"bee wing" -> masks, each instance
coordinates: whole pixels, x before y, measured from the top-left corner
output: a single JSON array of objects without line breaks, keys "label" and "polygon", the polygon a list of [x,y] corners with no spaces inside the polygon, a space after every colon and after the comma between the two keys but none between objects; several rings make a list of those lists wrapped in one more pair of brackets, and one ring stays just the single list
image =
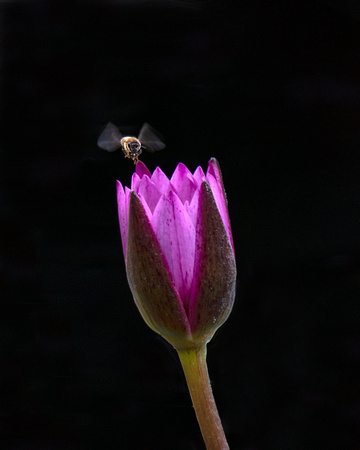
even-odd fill
[{"label": "bee wing", "polygon": [[121,146],[120,142],[123,136],[119,130],[113,123],[109,122],[106,126],[104,130],[100,135],[97,141],[97,145],[104,150],[109,151],[107,152],[112,152],[116,150]]},{"label": "bee wing", "polygon": [[164,142],[164,137],[156,130],[147,123],[145,122],[140,131],[138,138],[147,151],[152,152],[158,151],[164,149],[166,146]]}]

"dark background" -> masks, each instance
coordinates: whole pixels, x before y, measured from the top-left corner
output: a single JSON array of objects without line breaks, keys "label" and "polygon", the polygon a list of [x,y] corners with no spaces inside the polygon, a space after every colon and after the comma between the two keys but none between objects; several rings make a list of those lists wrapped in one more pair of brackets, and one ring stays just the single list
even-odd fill
[{"label": "dark background", "polygon": [[115,179],[128,186],[134,166],[119,152],[109,154],[97,148],[96,140],[104,124],[110,120],[135,132],[146,120],[166,136],[166,151],[141,155],[151,171],[158,165],[170,176],[179,160],[193,170],[215,156],[220,162],[227,191],[238,265],[238,286],[235,310],[208,347],[209,373],[231,450],[292,449],[360,449],[360,166],[360,10],[359,1],[185,1],[177,0],[141,1],[15,1],[1,2],[1,89],[0,234],[0,446],[7,450],[74,450],[91,449],[172,450],[204,448],[176,352],[145,325],[135,307],[126,280],[116,209]]}]

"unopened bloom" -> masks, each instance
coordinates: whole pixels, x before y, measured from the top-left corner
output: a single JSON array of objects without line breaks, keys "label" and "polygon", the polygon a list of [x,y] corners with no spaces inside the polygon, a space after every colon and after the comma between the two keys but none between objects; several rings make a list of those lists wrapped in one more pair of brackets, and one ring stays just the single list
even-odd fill
[{"label": "unopened bloom", "polygon": [[223,324],[232,309],[235,293],[236,268],[234,249],[226,199],[219,164],[213,157],[209,163],[206,175],[199,166],[193,174],[182,162],[176,168],[170,180],[158,167],[152,174],[142,162],[138,162],[131,181],[131,189],[124,187],[118,181],[118,208],[122,243],[128,280],[135,302],[146,323],[178,349],[197,347],[209,341],[218,327]]}]

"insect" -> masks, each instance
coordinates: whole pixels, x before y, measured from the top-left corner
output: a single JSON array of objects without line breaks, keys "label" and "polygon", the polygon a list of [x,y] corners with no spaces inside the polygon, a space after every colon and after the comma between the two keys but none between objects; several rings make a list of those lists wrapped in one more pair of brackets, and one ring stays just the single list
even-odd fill
[{"label": "insect", "polygon": [[148,123],[144,123],[140,130],[138,137],[125,136],[120,132],[119,128],[112,123],[109,122],[99,137],[97,143],[99,147],[111,153],[121,147],[124,153],[125,157],[133,160],[135,165],[143,149],[144,150],[151,152],[153,152],[161,150],[165,148],[164,137],[152,127]]}]

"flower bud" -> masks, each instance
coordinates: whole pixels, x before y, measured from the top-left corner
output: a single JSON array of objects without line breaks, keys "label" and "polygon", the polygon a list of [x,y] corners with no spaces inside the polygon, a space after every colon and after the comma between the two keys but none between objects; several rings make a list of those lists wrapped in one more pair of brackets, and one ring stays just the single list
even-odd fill
[{"label": "flower bud", "polygon": [[193,174],[183,164],[179,164],[170,180],[166,176],[158,167],[151,175],[143,162],[138,162],[132,179],[131,190],[124,188],[118,181],[118,205],[120,226],[128,280],[135,302],[143,318],[150,328],[164,337],[177,349],[196,347],[209,341],[219,326],[223,324],[231,312],[235,295],[236,268],[234,250],[226,199],[219,165],[215,159],[211,159],[206,175],[199,166]]}]

